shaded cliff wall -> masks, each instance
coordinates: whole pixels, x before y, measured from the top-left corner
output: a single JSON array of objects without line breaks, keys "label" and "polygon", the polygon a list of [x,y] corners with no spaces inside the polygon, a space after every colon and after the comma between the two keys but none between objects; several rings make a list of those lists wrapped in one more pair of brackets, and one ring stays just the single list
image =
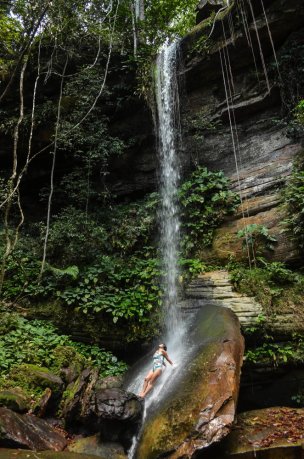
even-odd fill
[{"label": "shaded cliff wall", "polygon": [[[219,38],[214,41],[200,53],[193,52],[194,43],[201,39],[196,31],[195,41],[192,33],[184,41],[185,67],[185,76],[187,92],[187,104],[184,115],[184,123],[186,127],[185,146],[189,161],[204,165],[211,169],[222,169],[232,181],[232,188],[243,196],[244,201],[243,212],[246,216],[242,220],[242,208],[233,220],[224,225],[218,232],[214,242],[213,253],[216,257],[227,259],[231,253],[241,254],[240,243],[236,243],[234,235],[240,228],[248,224],[257,223],[265,225],[278,240],[276,250],[272,256],[274,260],[293,261],[297,259],[297,255],[286,235],[282,234],[280,224],[284,217],[279,191],[285,184],[291,172],[293,160],[302,150],[301,141],[288,136],[286,126],[281,121],[285,114],[284,110],[287,86],[292,92],[292,82],[284,80],[289,77],[281,71],[280,64],[284,55],[303,43],[304,11],[300,1],[294,0],[290,2],[281,0],[270,2],[266,11],[267,21],[263,12],[256,11],[255,24],[252,20],[248,31],[251,37],[252,50],[248,45],[244,28],[240,23],[232,30],[228,23],[240,21],[236,13],[225,19]],[[234,136],[236,147],[236,157],[233,148],[220,59],[220,54],[234,86],[234,96],[229,101],[231,112],[231,118],[235,117],[237,129]],[[262,68],[257,33],[259,38],[269,81],[269,91]],[[273,40],[279,64],[279,73],[276,67],[271,40]],[[254,57],[258,66],[258,76],[254,64]],[[253,18],[249,14],[248,21]]]},{"label": "shaded cliff wall", "polygon": [[[248,32],[244,27],[239,3],[233,4],[230,13],[215,23],[209,41],[207,37],[212,30],[212,6],[207,7],[202,1],[197,18],[203,21],[181,42],[184,61],[182,70],[183,88],[182,118],[184,139],[183,158],[185,173],[197,165],[207,166],[210,170],[223,170],[231,180],[232,188],[244,198],[244,204],[235,217],[227,222],[218,230],[212,251],[204,252],[204,258],[216,258],[227,260],[230,254],[242,255],[241,243],[236,241],[235,234],[247,224],[256,223],[265,225],[278,240],[274,253],[270,255],[271,259],[292,262],[298,261],[298,254],[280,225],[285,216],[280,191],[290,175],[294,158],[302,151],[301,139],[289,136],[285,121],[292,99],[293,83],[282,67],[282,62],[286,68],[286,55],[290,54],[290,67],[298,57],[292,55],[292,51],[303,45],[304,11],[301,0],[271,0],[263,2],[266,10],[266,18],[259,1],[252,1],[255,22],[252,17],[252,12],[247,8]],[[141,113],[134,112],[116,128],[130,130],[137,123],[137,132],[141,139],[141,147],[112,165],[113,189],[120,195],[153,188],[156,182],[156,160],[151,132],[142,133],[143,119]],[[219,52],[228,72],[234,95],[229,101],[231,118],[235,117],[237,129],[233,128],[236,147],[236,157],[234,153]],[[118,181],[115,176],[125,163],[132,169],[132,174],[121,176]],[[269,82],[269,89],[267,86],[260,53],[261,48]],[[271,40],[274,45],[279,64],[279,73],[276,66]]]}]

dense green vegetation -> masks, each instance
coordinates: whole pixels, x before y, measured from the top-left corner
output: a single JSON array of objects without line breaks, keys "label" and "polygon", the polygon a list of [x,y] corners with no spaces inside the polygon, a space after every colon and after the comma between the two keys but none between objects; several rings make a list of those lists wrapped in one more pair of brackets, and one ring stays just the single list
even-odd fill
[{"label": "dense green vegetation", "polygon": [[283,197],[286,208],[287,218],[285,222],[288,232],[295,242],[301,253],[303,253],[304,245],[304,163],[303,158],[300,158],[295,165],[292,175],[286,187],[283,192]]},{"label": "dense green vegetation", "polygon": [[[37,302],[47,299],[59,299],[62,304],[85,314],[104,313],[112,316],[114,323],[120,318],[131,321],[148,322],[151,313],[159,314],[162,294],[160,288],[161,266],[157,256],[157,247],[155,243],[156,215],[158,196],[154,192],[146,199],[125,205],[114,205],[109,213],[106,209],[87,220],[83,212],[72,207],[65,208],[53,221],[50,226],[48,252],[49,261],[42,279],[39,278],[41,247],[33,229],[32,235],[21,237],[15,250],[8,258],[7,273],[3,287],[3,296],[5,300],[22,303],[26,300]],[[184,232],[180,262],[184,279],[202,270],[202,264],[195,259],[195,254],[200,248],[211,244],[214,230],[226,214],[233,212],[238,203],[238,197],[228,190],[228,182],[222,173],[210,172],[203,168],[198,168],[183,184],[180,189],[180,198],[182,213],[182,227]]]},{"label": "dense green vegetation", "polygon": [[1,356],[0,373],[3,376],[13,366],[28,363],[34,364],[49,368],[55,371],[60,369],[61,360],[60,349],[68,346],[74,349],[75,354],[79,354],[78,358],[82,360],[82,366],[94,366],[98,367],[103,375],[114,374],[119,374],[125,370],[126,366],[110,353],[104,351],[98,347],[75,342],[65,335],[59,335],[55,327],[49,323],[37,320],[33,321],[29,321],[16,313],[1,312],[1,333],[0,352]]},{"label": "dense green vegetation", "polygon": [[[164,0],[139,2],[141,10],[138,16],[134,3],[128,0],[103,2],[98,1],[44,0],[34,1],[17,0],[0,6],[0,92],[1,112],[0,129],[5,166],[0,177],[0,257],[0,300],[3,310],[0,314],[0,387],[24,385],[23,377],[30,365],[45,367],[56,374],[72,360],[79,370],[89,366],[98,368],[102,376],[121,374],[127,367],[111,353],[99,346],[105,336],[117,336],[126,343],[149,341],[161,331],[163,293],[160,286],[162,268],[157,247],[157,222],[158,194],[133,191],[120,198],[111,189],[110,172],[112,164],[142,148],[141,139],[133,132],[118,131],[115,124],[130,106],[138,108],[143,97],[153,105],[153,63],[156,51],[163,42],[186,34],[194,24],[197,1]],[[250,224],[236,235],[249,250],[253,267],[232,262],[227,265],[236,291],[255,297],[265,310],[256,325],[245,331],[257,338],[257,343],[247,350],[247,363],[299,363],[303,356],[303,340],[300,335],[283,344],[274,342],[270,332],[272,318],[297,304],[295,313],[302,322],[304,278],[302,274],[291,270],[282,263],[270,263],[261,258],[274,248],[276,241],[264,225]],[[212,245],[215,230],[227,215],[231,215],[239,206],[239,198],[229,190],[229,183],[224,174],[199,167],[183,179],[179,192],[182,221],[182,239],[179,257],[181,286],[198,273],[215,266],[206,267],[200,258],[201,250]],[[303,45],[296,38],[279,55],[281,77],[277,82],[281,90],[283,114],[279,122],[287,125],[288,134],[298,139],[303,132],[304,117],[303,94]],[[286,228],[295,240],[300,251],[304,248],[304,186],[303,161],[299,160],[284,195],[288,215]],[[222,120],[214,118],[203,108],[188,118],[185,130],[193,135],[200,148],[204,135],[210,135],[222,127]],[[90,345],[83,344],[71,338],[71,317],[90,339]],[[202,33],[193,44],[191,53],[207,53],[210,43]],[[209,31],[214,15],[204,21]],[[27,184],[38,183],[33,191],[27,189]]]},{"label": "dense green vegetation", "polygon": [[287,268],[285,264],[280,262],[268,262],[259,256],[257,266],[251,269],[243,264],[232,262],[228,265],[231,281],[236,291],[254,298],[263,306],[263,312],[254,325],[249,326],[244,330],[248,340],[245,357],[247,365],[258,364],[263,366],[296,365],[301,365],[304,353],[304,343],[302,333],[294,332],[286,336],[282,335],[282,342],[277,342],[274,337],[273,323],[278,320],[276,317],[292,311],[295,317],[295,322],[302,323],[304,306],[303,296],[304,278],[303,274]]},{"label": "dense green vegetation", "polygon": [[268,262],[260,257],[258,261],[260,263],[254,268],[248,268],[248,266],[234,262],[230,262],[228,266],[230,273],[231,280],[234,286],[239,292],[250,296],[254,296],[262,306],[271,324],[271,317],[276,315],[289,309],[289,305],[296,304],[299,306],[298,312],[301,316],[301,310],[304,305],[302,293],[303,292],[304,278],[302,274],[288,269],[284,263],[278,262]]},{"label": "dense green vegetation", "polygon": [[214,230],[222,220],[224,216],[233,213],[236,209],[239,203],[239,197],[228,189],[228,181],[222,172],[213,172],[209,171],[205,168],[199,167],[182,185],[179,193],[181,208],[181,213],[183,224],[184,236],[182,244],[186,252],[192,253],[203,247],[209,246],[212,242]]}]

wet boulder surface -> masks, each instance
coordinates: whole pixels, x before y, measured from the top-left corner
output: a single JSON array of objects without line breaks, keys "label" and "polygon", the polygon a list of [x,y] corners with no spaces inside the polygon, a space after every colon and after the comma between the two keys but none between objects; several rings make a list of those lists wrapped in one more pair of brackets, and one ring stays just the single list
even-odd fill
[{"label": "wet boulder surface", "polygon": [[163,457],[184,459],[198,457],[197,454],[213,443],[218,442],[228,434],[234,420],[239,387],[239,383],[244,347],[244,343],[237,317],[228,309],[212,306],[204,306],[195,319],[195,329],[191,334],[190,341],[196,343],[197,349],[195,354],[184,370],[183,375],[177,382],[173,384],[172,391],[162,403],[146,420],[138,447],[136,458],[141,459],[151,459]]},{"label": "wet boulder surface", "polygon": [[[96,459],[96,455],[86,454],[79,454],[71,452],[57,452],[51,451],[35,452],[26,450],[14,449],[4,449],[0,448],[0,455],[1,459],[50,459]],[[105,457],[103,458],[100,456],[103,459],[108,459]]]},{"label": "wet boulder surface", "polygon": [[143,401],[133,393],[125,391],[119,387],[121,383],[120,379],[115,377],[98,379],[98,371],[87,369],[84,370],[76,381],[68,386],[66,392],[67,396],[64,402],[62,413],[70,429],[84,429],[88,432],[93,433],[100,433],[103,440],[113,442],[120,442],[125,448],[129,448],[131,444],[133,436],[137,433],[141,425],[143,410]]},{"label": "wet boulder surface", "polygon": [[24,448],[39,451],[48,450],[61,451],[66,447],[67,443],[66,439],[52,428],[46,421],[31,415],[20,415],[6,408],[0,408],[0,447]]}]

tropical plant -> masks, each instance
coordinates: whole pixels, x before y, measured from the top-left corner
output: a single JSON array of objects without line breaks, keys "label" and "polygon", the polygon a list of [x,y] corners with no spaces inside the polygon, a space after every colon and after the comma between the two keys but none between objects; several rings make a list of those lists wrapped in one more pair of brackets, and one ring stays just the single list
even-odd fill
[{"label": "tropical plant", "polygon": [[242,239],[242,246],[244,250],[249,249],[250,259],[256,267],[257,261],[257,257],[263,255],[265,251],[274,251],[274,245],[277,241],[276,237],[270,235],[268,228],[263,225],[259,224],[249,224],[242,229],[238,231],[237,236],[238,238]]},{"label": "tropical plant", "polygon": [[1,335],[0,346],[0,375],[6,375],[12,366],[28,363],[56,369],[58,365],[59,352],[57,352],[59,346],[69,346],[75,349],[83,358],[86,365],[98,367],[103,375],[114,374],[120,374],[126,370],[126,365],[118,360],[113,354],[102,349],[95,345],[92,346],[75,342],[66,335],[60,335],[55,327],[48,322],[36,320],[30,321],[13,312],[0,312],[1,321],[0,334]]},{"label": "tropical plant", "polygon": [[179,192],[181,207],[182,225],[182,229],[184,233],[182,244],[185,254],[192,253],[201,247],[206,247],[212,243],[214,231],[226,215],[233,213],[239,203],[239,197],[227,188],[229,183],[223,172],[212,172],[203,167],[198,167],[182,185]]},{"label": "tropical plant", "polygon": [[299,158],[294,167],[294,169],[285,189],[283,191],[283,197],[287,213],[287,217],[284,222],[287,227],[287,229],[295,241],[301,252],[303,251],[304,247],[304,162],[302,158]]}]

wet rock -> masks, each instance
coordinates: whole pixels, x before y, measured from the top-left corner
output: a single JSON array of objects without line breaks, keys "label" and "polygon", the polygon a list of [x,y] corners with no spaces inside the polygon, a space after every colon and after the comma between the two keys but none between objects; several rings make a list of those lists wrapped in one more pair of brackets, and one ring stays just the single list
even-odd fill
[{"label": "wet rock", "polygon": [[255,457],[262,459],[300,459],[303,455],[304,425],[304,408],[295,409],[282,407],[275,407],[262,410],[256,410],[243,413],[238,416],[236,427],[226,440],[223,449],[223,453],[221,457],[235,459],[250,459]]},{"label": "wet rock", "polygon": [[33,409],[33,414],[38,416],[39,417],[44,417],[50,407],[51,402],[52,392],[50,388],[46,388],[44,392],[39,401],[38,401]]},{"label": "wet rock", "polygon": [[247,259],[247,255],[242,246],[242,239],[237,236],[238,231],[242,230],[245,226],[253,224],[262,225],[269,229],[270,235],[274,237],[278,242],[274,243],[273,250],[265,250],[261,249],[264,257],[270,261],[294,262],[299,259],[299,254],[293,242],[287,233],[282,231],[282,223],[287,217],[286,213],[280,206],[280,202],[275,200],[275,196],[272,195],[261,198],[254,198],[246,200],[246,214],[248,209],[249,215],[244,217],[238,214],[232,219],[221,225],[219,229],[215,231],[215,234],[211,250],[202,251],[202,256],[207,259],[212,257],[227,262],[231,256],[240,261]]},{"label": "wet rock", "polygon": [[99,379],[96,384],[96,388],[99,389],[104,389],[121,388],[123,383],[123,377],[121,376],[107,376],[109,377],[101,378]]},{"label": "wet rock", "polygon": [[[71,452],[56,452],[50,451],[36,452],[26,451],[18,449],[4,449],[0,448],[0,455],[1,459],[59,459],[57,458],[64,459],[96,459],[96,455],[80,454],[75,453]],[[105,457],[104,459],[110,459]]]},{"label": "wet rock", "polygon": [[198,9],[197,19],[197,23],[207,18],[214,12],[216,13],[221,8],[225,5],[225,4],[224,0],[201,0],[198,5],[197,9]]},{"label": "wet rock", "polygon": [[61,405],[62,409],[62,415],[68,425],[75,423],[78,419],[78,415],[82,408],[83,403],[83,399],[88,397],[89,388],[91,388],[96,383],[98,376],[98,372],[87,367],[80,375],[75,382],[70,383],[66,389],[64,395]]},{"label": "wet rock", "polygon": [[76,426],[85,428],[89,433],[100,432],[103,440],[115,442],[120,442],[128,449],[132,440],[133,435],[137,433],[141,423],[143,408],[142,400],[134,394],[125,391],[117,387],[121,385],[121,379],[112,377],[110,378],[99,378],[97,370],[86,369],[75,382],[68,386],[63,404],[62,413],[66,421],[67,425],[71,427]]},{"label": "wet rock", "polygon": [[138,398],[135,394],[116,388],[104,389],[93,391],[90,397],[85,401],[81,407],[81,411],[77,418],[78,422],[93,432],[99,431],[103,440],[114,442],[120,442],[126,449],[130,447],[132,441],[132,437],[137,433],[140,427],[143,413],[143,405],[142,400]]},{"label": "wet rock", "polygon": [[27,395],[23,392],[21,388],[13,388],[9,389],[0,391],[0,407],[4,407],[8,408],[13,411],[20,413],[24,413],[30,409],[30,401]]},{"label": "wet rock", "polygon": [[46,450],[62,451],[67,445],[65,438],[52,429],[47,422],[32,415],[21,415],[5,408],[0,408],[0,447],[6,447],[31,449],[39,451]]},{"label": "wet rock", "polygon": [[194,458],[199,452],[209,445],[219,441],[228,434],[234,419],[239,386],[240,371],[244,347],[243,339],[240,333],[240,327],[237,318],[230,310],[213,306],[205,306],[198,315],[195,322],[196,326],[190,338],[190,347],[192,342],[201,343],[199,350],[190,363],[186,371],[162,405],[145,423],[137,454],[138,459],[152,459],[162,457],[175,458]]},{"label": "wet rock", "polygon": [[68,451],[84,454],[92,454],[105,459],[126,459],[127,457],[121,445],[117,443],[103,443],[98,435],[96,435],[73,441],[68,447]]},{"label": "wet rock", "polygon": [[78,353],[73,347],[69,346],[57,346],[54,352],[54,355],[58,368],[60,368],[60,374],[66,384],[69,384],[77,379],[77,378],[84,369],[85,367],[85,358]]}]

